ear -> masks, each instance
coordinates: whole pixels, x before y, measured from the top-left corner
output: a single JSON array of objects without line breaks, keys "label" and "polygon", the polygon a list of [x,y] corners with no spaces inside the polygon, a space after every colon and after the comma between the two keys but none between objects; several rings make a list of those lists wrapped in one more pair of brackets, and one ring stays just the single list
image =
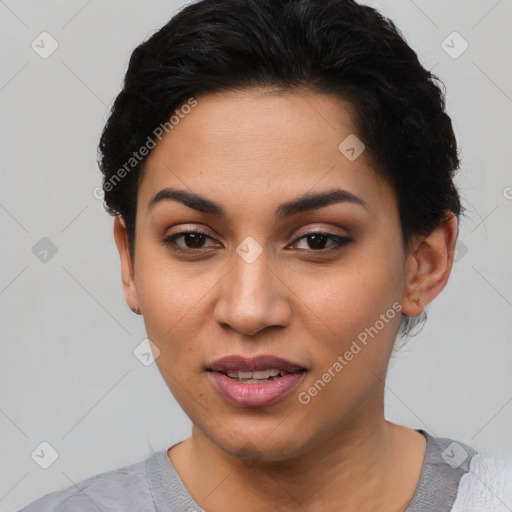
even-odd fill
[{"label": "ear", "polygon": [[128,237],[125,223],[123,219],[120,215],[116,215],[114,222],[114,236],[116,245],[119,253],[121,265],[121,271],[122,283],[126,302],[131,309],[138,307],[139,303],[134,278],[134,269],[129,250]]},{"label": "ear", "polygon": [[456,216],[451,212],[447,211],[445,220],[438,225],[429,235],[420,237],[413,242],[407,256],[406,269],[406,279],[402,304],[402,312],[408,316],[416,316],[422,313],[426,305],[434,299],[444,288],[447,282],[452,268],[458,228],[458,222]]}]

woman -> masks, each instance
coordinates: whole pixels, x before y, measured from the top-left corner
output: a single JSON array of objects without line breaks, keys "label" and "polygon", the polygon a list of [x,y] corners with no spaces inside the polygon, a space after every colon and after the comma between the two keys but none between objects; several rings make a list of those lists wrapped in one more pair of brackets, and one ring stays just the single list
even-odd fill
[{"label": "woman", "polygon": [[[452,267],[461,203],[452,179],[459,165],[456,141],[436,77],[424,69],[393,23],[374,10],[349,0],[205,0],[189,5],[133,52],[122,90],[116,100],[99,145],[107,210],[114,216],[114,234],[121,261],[123,288],[128,305],[143,317],[157,365],[170,390],[193,424],[191,437],[134,465],[90,478],[74,487],[42,497],[23,511],[223,511],[391,511],[506,510],[505,468],[466,445],[386,421],[383,407],[386,370],[397,335],[407,333],[446,285]],[[474,496],[483,481],[483,496]]]}]

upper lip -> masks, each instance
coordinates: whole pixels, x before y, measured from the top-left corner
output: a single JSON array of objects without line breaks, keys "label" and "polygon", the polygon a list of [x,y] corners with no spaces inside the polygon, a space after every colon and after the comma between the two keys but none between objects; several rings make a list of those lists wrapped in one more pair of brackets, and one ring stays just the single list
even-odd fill
[{"label": "upper lip", "polygon": [[207,366],[207,370],[225,372],[229,370],[252,371],[257,371],[269,369],[277,369],[286,371],[290,373],[306,369],[304,367],[276,356],[271,355],[245,356],[237,354],[231,354],[215,360]]}]

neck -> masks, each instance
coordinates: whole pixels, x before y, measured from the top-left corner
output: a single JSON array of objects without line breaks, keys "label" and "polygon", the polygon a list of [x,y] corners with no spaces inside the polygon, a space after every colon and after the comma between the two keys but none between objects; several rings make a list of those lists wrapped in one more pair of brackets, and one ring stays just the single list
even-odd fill
[{"label": "neck", "polygon": [[362,415],[327,439],[323,436],[320,442],[312,442],[295,457],[281,461],[250,460],[237,458],[222,450],[194,426],[191,437],[173,449],[172,460],[187,488],[198,504],[209,512],[231,512],[238,511],[242,502],[247,512],[266,512],[270,506],[284,512],[300,510],[317,511],[404,510],[413,495],[419,479],[424,455],[425,441],[422,435],[412,430],[387,422],[381,410],[378,417],[373,409],[370,422],[368,416]]}]

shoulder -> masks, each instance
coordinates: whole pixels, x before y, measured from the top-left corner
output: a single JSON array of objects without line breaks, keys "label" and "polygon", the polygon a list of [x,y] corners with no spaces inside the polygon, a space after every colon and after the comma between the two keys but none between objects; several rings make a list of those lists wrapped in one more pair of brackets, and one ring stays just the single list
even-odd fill
[{"label": "shoulder", "polygon": [[427,439],[426,450],[420,477],[415,493],[406,510],[408,512],[422,512],[426,510],[435,510],[439,512],[446,512],[451,510],[456,497],[460,480],[469,471],[470,463],[477,452],[472,447],[449,438],[434,436],[421,429],[417,430]]},{"label": "shoulder", "polygon": [[470,510],[474,512],[507,512],[512,510],[512,459],[490,454],[479,454],[473,457],[468,473],[461,480],[457,496],[452,512],[464,512]]},{"label": "shoulder", "polygon": [[105,512],[138,511],[153,512],[155,509],[151,491],[147,476],[147,463],[160,452],[156,452],[150,457],[144,461],[93,476],[63,490],[50,493],[42,497],[17,512],[96,512],[100,511]]}]

